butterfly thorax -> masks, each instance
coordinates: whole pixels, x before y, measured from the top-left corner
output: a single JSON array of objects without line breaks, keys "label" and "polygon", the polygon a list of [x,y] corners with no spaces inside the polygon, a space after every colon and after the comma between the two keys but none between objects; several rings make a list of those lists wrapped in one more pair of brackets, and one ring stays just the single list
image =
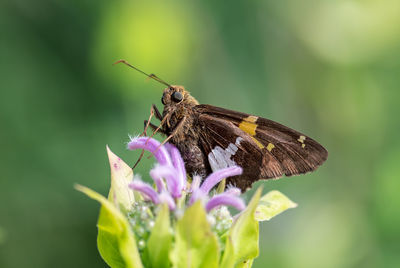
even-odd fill
[{"label": "butterfly thorax", "polygon": [[[209,166],[206,157],[199,144],[199,135],[200,131],[198,121],[198,113],[194,107],[199,104],[196,99],[191,96],[189,92],[185,90],[182,86],[172,86],[165,89],[163,94],[162,101],[164,105],[163,115],[164,122],[162,126],[164,131],[168,136],[173,135],[169,141],[177,147],[181,153],[184,160],[186,169],[189,174],[198,174],[204,176],[209,172]],[[181,101],[178,100],[182,97]],[[174,92],[179,92],[179,94]]]}]

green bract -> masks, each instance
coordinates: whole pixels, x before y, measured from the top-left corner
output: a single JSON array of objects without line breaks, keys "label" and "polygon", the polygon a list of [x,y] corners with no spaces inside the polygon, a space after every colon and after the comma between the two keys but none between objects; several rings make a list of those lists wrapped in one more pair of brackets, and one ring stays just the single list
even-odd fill
[{"label": "green bract", "polygon": [[131,210],[135,200],[134,192],[129,189],[128,185],[133,179],[133,172],[131,168],[123,161],[110,150],[108,146],[106,147],[110,165],[111,173],[111,185],[108,198],[113,202],[127,211]]},{"label": "green bract", "polygon": [[148,260],[151,267],[160,267],[158,268],[170,267],[169,255],[171,250],[172,242],[173,237],[170,228],[170,216],[168,206],[165,204],[163,204],[158,214],[154,227],[147,244],[146,256]]},{"label": "green bract", "polygon": [[107,264],[114,268],[136,268],[143,267],[136,245],[135,239],[128,222],[126,218],[115,205],[96,192],[83,186],[78,185],[76,188],[87,195],[91,198],[101,203],[101,207],[100,214],[97,226],[98,228],[98,232],[97,243],[99,251],[101,255]]},{"label": "green bract", "polygon": [[165,203],[151,204],[137,192],[132,191],[128,186],[134,179],[132,169],[118,157],[107,148],[111,171],[111,186],[108,199],[85,187],[79,185],[75,188],[101,203],[100,215],[98,221],[98,235],[97,242],[99,251],[102,257],[109,266],[117,268],[126,267],[130,268],[145,267],[166,268],[170,267],[181,268],[192,268],[203,267],[212,268],[251,267],[253,260],[259,255],[259,221],[268,220],[285,210],[297,206],[279,191],[272,191],[261,197],[261,189],[257,190],[247,207],[233,219],[226,207],[215,208],[207,214],[203,199],[199,199],[191,205],[187,203],[190,193],[188,186],[182,196],[176,200],[177,208],[172,208]]},{"label": "green bract", "polygon": [[226,239],[226,243],[225,252],[222,259],[221,267],[240,267],[247,263],[251,263],[253,259],[257,257],[259,252],[258,239],[259,241],[259,226],[254,216],[255,212],[261,193],[261,189],[258,189],[247,207],[245,211],[243,211],[239,217],[234,223],[228,233],[228,239]]},{"label": "green bract", "polygon": [[206,217],[206,213],[203,206],[200,201],[198,201],[187,209],[183,217],[177,221],[176,226],[175,245],[170,255],[174,267],[179,267],[183,268],[190,267],[208,267],[213,268],[218,267],[219,255],[219,247],[216,235],[211,231],[211,227]]},{"label": "green bract", "polygon": [[271,191],[265,195],[261,198],[257,207],[255,211],[255,219],[259,221],[263,221],[268,220],[288,209],[297,207],[297,204],[293,202],[287,197],[279,191]]}]

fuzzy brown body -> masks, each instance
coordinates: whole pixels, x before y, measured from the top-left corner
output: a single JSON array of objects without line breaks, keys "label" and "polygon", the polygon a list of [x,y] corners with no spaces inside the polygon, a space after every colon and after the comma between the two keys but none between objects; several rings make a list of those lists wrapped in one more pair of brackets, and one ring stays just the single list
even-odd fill
[{"label": "fuzzy brown body", "polygon": [[[166,104],[163,111],[162,117],[166,119],[162,127],[166,135],[171,135],[181,121],[183,119],[182,125],[171,138],[170,142],[176,146],[181,153],[185,164],[186,171],[190,174],[197,174],[204,177],[211,172],[210,166],[208,165],[207,158],[199,143],[199,134],[200,132],[198,119],[198,115],[194,107],[200,104],[181,87],[174,87],[182,93],[185,100],[180,103],[173,105]],[[165,103],[170,103],[170,99],[167,98],[171,95],[170,88],[167,88],[164,93],[163,97]]]},{"label": "fuzzy brown body", "polygon": [[161,132],[168,136],[167,140],[176,146],[182,154],[187,172],[191,175],[197,174],[203,177],[218,169],[235,165],[242,167],[243,171],[242,175],[229,178],[226,185],[232,184],[245,191],[254,182],[261,179],[277,178],[284,175],[289,176],[306,173],[317,169],[327,158],[328,152],[316,141],[301,133],[273,121],[263,118],[209,105],[200,105],[182,86],[170,86],[164,90],[162,101],[165,107],[161,116],[156,108],[156,116],[162,121]]}]

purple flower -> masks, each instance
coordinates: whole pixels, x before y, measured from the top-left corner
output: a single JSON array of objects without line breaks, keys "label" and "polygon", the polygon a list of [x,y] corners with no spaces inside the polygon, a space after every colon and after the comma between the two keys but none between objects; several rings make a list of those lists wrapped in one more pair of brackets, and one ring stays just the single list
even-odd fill
[{"label": "purple flower", "polygon": [[[225,178],[242,174],[242,169],[236,165],[231,167],[225,168],[217,171],[211,174],[207,177],[199,188],[194,189],[190,200],[188,204],[192,204],[199,199],[203,199],[203,200],[207,198],[210,190],[217,184]],[[207,213],[214,208],[224,205],[232,206],[242,211],[245,207],[243,200],[239,197],[240,193],[240,188],[233,187],[221,194],[217,195],[213,197],[207,202],[206,207]]]},{"label": "purple flower", "polygon": [[175,198],[180,198],[186,184],[186,173],[183,161],[177,148],[171,144],[163,146],[155,139],[147,137],[138,137],[132,138],[128,145],[128,149],[132,150],[137,149],[144,149],[152,153],[155,157],[159,164],[155,168],[150,171],[150,175],[153,179],[157,187],[158,192],[161,193],[164,187],[163,180],[164,177],[169,193]]},{"label": "purple flower", "polygon": [[[175,167],[164,165],[158,165],[150,171],[150,176],[154,179],[156,183],[158,188],[163,188],[162,187],[162,186],[159,187],[160,182],[156,181],[161,181],[162,183],[162,178],[165,178],[168,189],[174,198],[179,198],[181,195],[183,188],[178,179],[177,179],[179,176],[174,168]],[[160,189],[159,190],[160,193]]]},{"label": "purple flower", "polygon": [[242,170],[239,166],[234,166],[222,169],[210,174],[201,185],[201,176],[194,175],[190,189],[186,189],[187,183],[185,165],[178,149],[173,145],[168,143],[163,146],[155,139],[147,137],[138,137],[132,138],[128,145],[128,149],[132,150],[137,149],[144,149],[151,152],[159,163],[149,172],[156,185],[157,191],[153,189],[150,185],[138,180],[134,180],[129,186],[134,190],[139,192],[155,204],[163,203],[167,203],[170,209],[174,210],[177,205],[176,200],[185,195],[185,191],[192,194],[189,200],[189,206],[198,200],[202,200],[205,204],[207,212],[220,206],[231,206],[242,211],[245,207],[244,201],[239,197],[240,193],[240,189],[233,187],[222,193],[209,198],[209,191],[213,188],[221,181],[225,178],[242,174]]},{"label": "purple flower", "polygon": [[137,149],[144,149],[150,151],[161,165],[171,165],[172,163],[170,157],[170,156],[167,150],[164,146],[160,146],[161,144],[156,140],[151,138],[145,137],[136,137],[131,139],[131,140],[128,144],[128,149],[132,150]]},{"label": "purple flower", "polygon": [[178,172],[177,188],[182,189],[186,186],[186,174],[185,165],[179,151],[174,145],[168,143],[165,145],[170,154],[172,161],[173,165]]},{"label": "purple flower", "polygon": [[207,202],[206,207],[206,211],[208,212],[215,208],[223,205],[227,206],[231,206],[239,210],[242,210],[246,208],[244,201],[240,198],[231,194],[224,192],[226,193],[219,194],[214,196]]},{"label": "purple flower", "polygon": [[154,189],[149,185],[137,179],[131,183],[130,182],[129,187],[134,190],[138,191],[143,195],[149,199],[155,204],[156,204],[160,203],[160,199],[158,195]]},{"label": "purple flower", "polygon": [[234,166],[230,167],[218,170],[208,176],[203,183],[200,188],[203,192],[207,193],[217,184],[225,178],[242,174],[242,168],[241,168],[237,166]]}]

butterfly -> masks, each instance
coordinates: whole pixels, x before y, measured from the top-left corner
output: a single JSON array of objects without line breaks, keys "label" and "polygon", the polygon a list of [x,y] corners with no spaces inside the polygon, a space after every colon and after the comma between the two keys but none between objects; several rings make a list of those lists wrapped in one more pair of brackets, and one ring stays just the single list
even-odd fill
[{"label": "butterfly", "polygon": [[171,85],[165,82],[153,74],[146,74],[123,60],[117,62],[121,62],[135,69],[153,79],[167,86],[164,90],[161,101],[164,106],[162,114],[153,103],[152,114],[161,121],[160,126],[153,125],[149,120],[144,121],[146,126],[167,136],[163,143],[168,141],[176,146],[180,151],[185,163],[185,168],[190,175],[199,175],[203,177],[217,170],[232,166],[240,166],[244,170],[241,175],[228,178],[226,183],[237,187],[244,191],[251,187],[255,181],[302,174],[313,171],[325,162],[328,156],[327,150],[313,139],[304,134],[271,120],[253,115],[204,104],[200,104],[183,86]]}]

